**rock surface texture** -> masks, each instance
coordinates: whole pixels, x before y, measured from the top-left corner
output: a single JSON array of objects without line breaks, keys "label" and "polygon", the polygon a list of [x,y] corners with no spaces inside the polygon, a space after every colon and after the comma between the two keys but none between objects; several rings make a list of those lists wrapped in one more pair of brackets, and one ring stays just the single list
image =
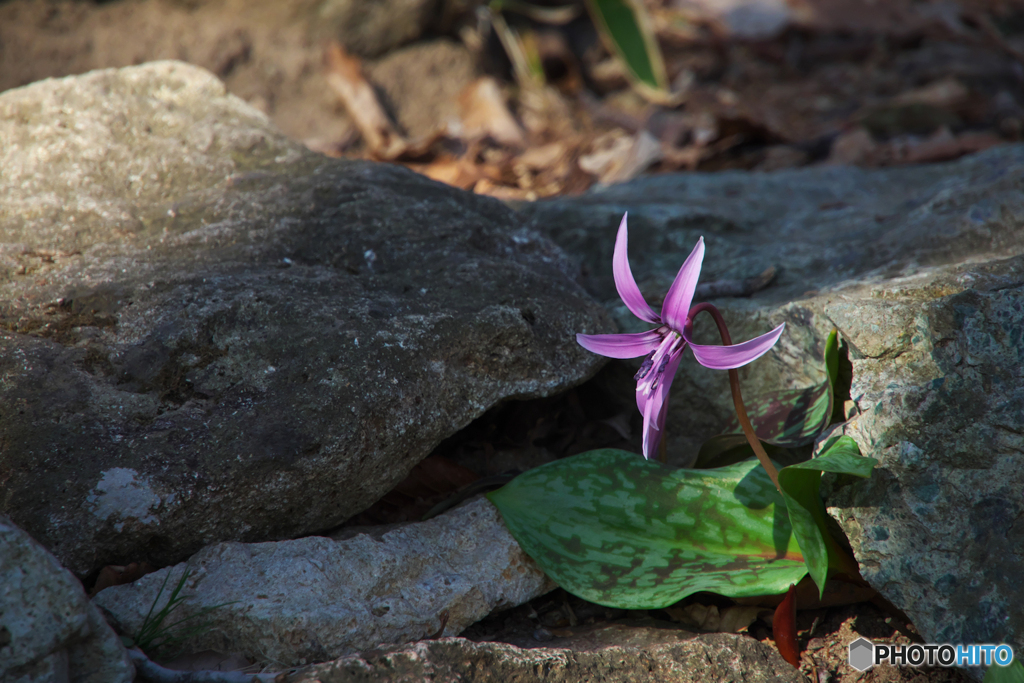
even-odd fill
[{"label": "rock surface texture", "polygon": [[0,679],[6,683],[49,683],[59,681],[74,683],[131,683],[135,672],[119,639],[86,595],[77,579],[61,566],[54,557],[5,517],[0,516]]},{"label": "rock surface texture", "polygon": [[158,571],[128,585],[106,588],[94,600],[108,611],[131,633],[138,629],[163,583],[176,586],[186,568],[191,574],[182,593],[192,596],[174,615],[183,617],[211,606],[232,602],[209,613],[210,630],[196,636],[186,646],[193,651],[240,652],[251,659],[289,666],[320,662],[390,643],[403,643],[445,633],[455,635],[496,609],[517,606],[554,588],[553,584],[521,549],[506,529],[495,506],[481,498],[430,521],[411,524],[374,537],[362,534],[341,542],[322,537],[258,544],[223,543],[206,547],[186,563]]},{"label": "rock surface texture", "polygon": [[545,683],[576,683],[580,681],[600,681],[604,683],[692,683],[713,681],[727,683],[798,683],[806,680],[802,674],[785,662],[771,646],[748,637],[729,634],[706,634],[689,638],[680,630],[611,626],[597,629],[587,637],[576,638],[570,647],[523,649],[505,643],[475,642],[460,638],[447,638],[416,643],[402,647],[378,649],[305,669],[287,678],[287,683],[416,683],[427,680],[437,683],[504,683],[510,681],[541,681]]},{"label": "rock surface texture", "polygon": [[[534,224],[581,258],[598,296],[611,299],[611,252],[615,227],[623,211],[630,210],[630,257],[642,288],[656,304],[700,234],[708,242],[703,280],[754,276],[770,265],[781,269],[776,285],[748,300],[718,300],[735,339],[749,338],[784,320],[790,325],[772,354],[741,372],[750,393],[775,387],[808,386],[820,378],[822,340],[836,327],[848,344],[852,370],[851,398],[860,413],[844,427],[866,454],[881,461],[871,481],[836,483],[828,505],[849,536],[866,580],[910,617],[928,643],[1011,643],[1019,652],[1024,645],[1024,583],[1024,530],[1019,523],[1024,501],[1024,146],[1004,146],[949,164],[893,170],[811,169],[765,174],[724,173],[648,178],[581,198],[534,205],[526,210]],[[691,450],[724,424],[729,404],[726,376],[684,361],[674,387],[668,430],[670,453]],[[643,329],[615,299],[608,303],[624,328]]]},{"label": "rock surface texture", "polygon": [[8,514],[70,569],[82,576],[105,564],[145,560],[161,565],[174,564],[213,541],[271,541],[328,529],[372,503],[437,444],[502,399],[549,395],[585,380],[602,362],[575,345],[574,333],[610,330],[608,315],[574,281],[565,254],[496,201],[459,192],[392,166],[329,160],[276,133],[266,117],[231,95],[208,72],[181,63],[161,62],[35,84],[0,94],[0,439],[0,471],[8,472],[0,512]]}]

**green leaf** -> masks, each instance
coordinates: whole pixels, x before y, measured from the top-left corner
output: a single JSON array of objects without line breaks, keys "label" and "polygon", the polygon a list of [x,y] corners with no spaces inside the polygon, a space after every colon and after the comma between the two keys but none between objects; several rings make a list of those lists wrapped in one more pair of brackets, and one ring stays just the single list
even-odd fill
[{"label": "green leaf", "polygon": [[[838,333],[833,329],[826,341],[824,355],[826,370],[826,379],[819,385],[807,388],[786,390],[758,395],[745,401],[745,407],[759,439],[767,443],[784,448],[796,448],[813,442],[829,424],[832,416],[835,390],[838,380]],[[742,429],[734,416],[723,432],[727,434],[742,434]]]},{"label": "green leaf", "polygon": [[1020,660],[1015,659],[1007,666],[992,665],[987,669],[983,679],[983,683],[1024,683],[1024,665],[1021,664]]},{"label": "green leaf", "polygon": [[660,48],[655,38],[644,5],[638,0],[587,0],[587,7],[594,24],[607,47],[621,59],[638,90],[646,97],[658,102],[670,101],[667,76]]},{"label": "green leaf", "polygon": [[819,493],[821,472],[843,473],[865,478],[869,477],[877,461],[872,458],[863,457],[855,441],[846,435],[830,440],[818,456],[807,461],[785,467],[779,473],[779,482],[787,507],[793,531],[806,562],[809,574],[823,596],[826,577],[829,567],[844,568],[846,553],[839,548],[828,530],[828,515]]},{"label": "green leaf", "polygon": [[838,386],[839,380],[839,350],[838,331],[833,329],[826,340],[824,356],[827,374],[833,389]]},{"label": "green leaf", "polygon": [[648,609],[666,607],[693,593],[706,590],[733,597],[781,593],[807,573],[780,496],[758,462],[750,461],[712,470],[673,470],[626,451],[602,449],[570,457],[530,470],[487,497],[497,506],[515,539],[561,587],[578,596],[601,605],[630,609]]}]

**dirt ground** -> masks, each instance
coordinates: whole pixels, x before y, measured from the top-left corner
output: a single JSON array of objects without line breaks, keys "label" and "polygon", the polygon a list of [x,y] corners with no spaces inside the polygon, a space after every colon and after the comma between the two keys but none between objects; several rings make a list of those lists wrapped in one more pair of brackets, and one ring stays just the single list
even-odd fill
[{"label": "dirt ground", "polygon": [[[653,104],[636,94],[583,11],[566,24],[545,23],[513,12],[495,13],[476,0],[383,0],[371,4],[340,0],[299,0],[289,3],[234,0],[9,0],[0,2],[0,91],[45,78],[168,58],[189,61],[211,70],[237,95],[267,113],[285,133],[325,153],[397,161],[453,185],[511,200],[578,193],[598,182],[620,182],[641,173],[736,168],[768,170],[829,162],[870,166],[941,161],[1022,137],[1024,118],[1024,3],[1019,0],[788,0],[759,0],[767,6],[789,8],[774,29],[740,24],[709,9],[724,4],[703,0],[646,0],[677,103]],[[375,121],[345,105],[338,89],[362,83],[376,95],[384,120]],[[540,63],[542,73],[524,76],[503,47],[501,25],[507,25]],[[328,58],[334,40],[348,48],[347,62]],[[386,126],[386,135],[377,139],[367,127]]]},{"label": "dirt ground", "polygon": [[[637,94],[583,11],[558,24],[509,11],[500,15],[475,0],[386,0],[361,4],[340,0],[301,0],[285,3],[262,0],[0,0],[0,91],[48,78],[160,59],[180,59],[205,67],[222,79],[229,91],[266,113],[287,134],[326,154],[392,161],[465,189],[515,201],[563,195],[649,173],[737,168],[763,171],[819,164],[889,165],[943,161],[1024,136],[1024,3],[995,0],[795,0],[764,3],[782,11],[773,27],[743,24],[715,12],[711,0],[645,0],[676,101],[656,104]],[[412,520],[476,481],[604,445],[637,449],[620,405],[589,392],[571,392],[561,397],[499,409],[448,442],[380,503],[351,522],[375,524]],[[846,664],[846,645],[859,634],[878,641],[907,643],[916,636],[913,628],[869,603],[802,610],[798,618],[805,673],[815,681],[967,681],[957,670],[880,667],[860,675]],[[523,644],[555,644],[578,624],[638,617],[592,605],[558,592],[475,625],[465,635]],[[541,68],[524,76],[502,41],[502,24],[510,26]],[[370,92],[380,111],[353,107],[351,92]],[[752,638],[769,639],[769,625],[760,617],[747,628]],[[671,615],[661,611],[641,616],[674,625]]]}]

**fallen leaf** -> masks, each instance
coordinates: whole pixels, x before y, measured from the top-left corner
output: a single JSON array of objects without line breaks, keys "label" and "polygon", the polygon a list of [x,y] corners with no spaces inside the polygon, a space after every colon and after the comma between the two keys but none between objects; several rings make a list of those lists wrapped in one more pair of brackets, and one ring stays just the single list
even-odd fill
[{"label": "fallen leaf", "polygon": [[483,178],[476,183],[473,188],[473,193],[487,195],[503,201],[534,201],[537,197],[536,192],[494,183],[486,178]]},{"label": "fallen leaf", "polygon": [[544,145],[530,148],[521,154],[516,158],[516,162],[531,170],[541,170],[550,168],[554,166],[566,156],[568,149],[566,143],[562,141],[557,141]]},{"label": "fallen leaf", "polygon": [[373,88],[363,75],[360,58],[347,53],[339,43],[330,43],[325,50],[324,57],[327,81],[338,96],[367,144],[371,154],[382,159],[393,160],[405,152],[410,145],[396,129],[380,104]]},{"label": "fallen leaf", "polygon": [[681,607],[669,607],[664,610],[672,619],[681,623],[688,627],[707,632],[715,632],[736,633],[746,630],[758,617],[765,609],[757,606],[733,605],[720,609],[714,605],[707,606],[698,603],[694,603]]},{"label": "fallen leaf", "polygon": [[889,101],[895,105],[925,104],[930,106],[951,109],[956,109],[966,104],[970,97],[970,92],[960,81],[953,77],[947,77],[924,86],[910,90],[894,97]]},{"label": "fallen leaf", "polygon": [[406,163],[407,167],[434,180],[462,189],[470,189],[483,177],[495,178],[500,177],[500,170],[488,164],[476,164],[466,158],[454,159],[448,158],[436,160],[428,164]]},{"label": "fallen leaf", "polygon": [[853,165],[862,164],[870,161],[877,151],[879,145],[865,128],[859,126],[841,134],[833,141],[826,164],[831,165]]},{"label": "fallen leaf", "polygon": [[925,139],[911,139],[904,141],[890,141],[888,163],[903,163],[907,164],[922,163],[931,163],[955,159],[961,156],[983,150],[1002,142],[999,136],[986,132],[967,132],[956,136],[944,127]]},{"label": "fallen leaf", "polygon": [[497,81],[490,77],[483,77],[469,85],[460,96],[459,101],[462,130],[460,136],[467,140],[489,137],[499,144],[511,147],[520,148],[525,145],[524,132],[508,108]]},{"label": "fallen leaf", "polygon": [[156,571],[156,567],[146,562],[138,563],[134,562],[124,566],[108,565],[102,568],[90,593],[90,597],[94,596],[107,587],[131,583],[145,575]]}]

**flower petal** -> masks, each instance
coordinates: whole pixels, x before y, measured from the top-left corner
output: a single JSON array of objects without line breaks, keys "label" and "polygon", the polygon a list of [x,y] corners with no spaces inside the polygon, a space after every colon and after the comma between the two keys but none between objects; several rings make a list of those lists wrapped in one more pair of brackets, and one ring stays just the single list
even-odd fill
[{"label": "flower petal", "polygon": [[668,399],[670,388],[682,357],[681,349],[670,358],[658,385],[653,394],[645,400],[637,393],[638,406],[643,402],[641,409],[644,417],[643,426],[643,455],[647,460],[656,457],[659,444],[664,435],[664,430],[667,413]]},{"label": "flower petal", "polygon": [[633,276],[628,262],[627,249],[628,236],[627,231],[627,213],[622,217],[615,244],[613,258],[613,273],[615,285],[620,297],[630,311],[641,320],[651,323],[659,323],[660,319],[648,305],[638,287]]},{"label": "flower petal", "polygon": [[684,328],[699,276],[705,249],[702,236],[695,247],[678,272],[674,281],[666,295],[661,314],[662,321],[675,329],[680,330]]},{"label": "flower petal", "polygon": [[638,333],[597,335],[577,334],[577,342],[586,349],[606,357],[622,359],[633,358],[645,355],[657,348],[663,339],[656,329],[646,332]]},{"label": "flower petal", "polygon": [[684,330],[684,337],[688,341],[696,359],[701,365],[713,369],[731,369],[740,367],[758,358],[773,347],[785,328],[785,322],[769,333],[739,344],[729,346],[703,345],[694,344],[688,339],[688,334]]}]

